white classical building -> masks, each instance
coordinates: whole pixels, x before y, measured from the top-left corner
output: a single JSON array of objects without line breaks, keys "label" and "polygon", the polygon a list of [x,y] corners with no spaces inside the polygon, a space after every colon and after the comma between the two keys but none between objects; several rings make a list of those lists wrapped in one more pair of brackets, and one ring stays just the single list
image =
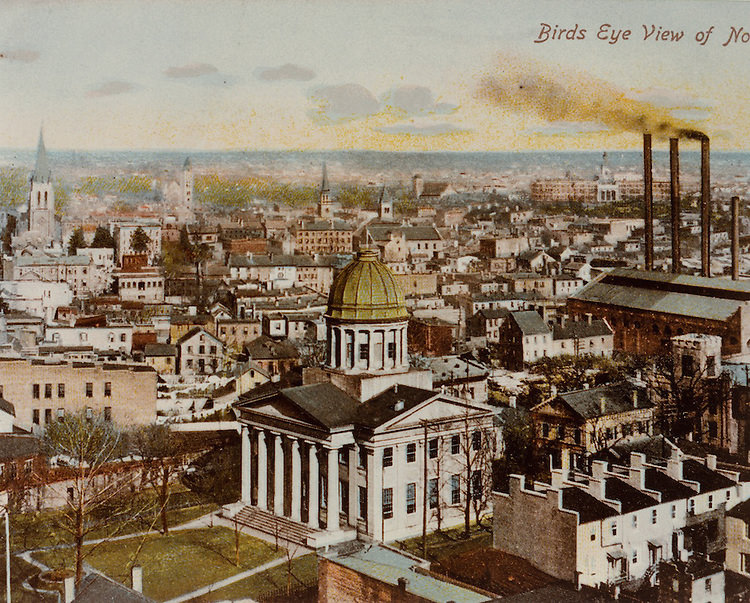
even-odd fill
[{"label": "white classical building", "polygon": [[490,463],[499,446],[493,409],[483,404],[433,391],[431,371],[409,369],[407,349],[407,314],[403,294],[392,273],[373,250],[363,250],[333,281],[326,314],[328,353],[326,369],[307,372],[304,386],[281,388],[269,383],[241,396],[235,407],[242,429],[242,496],[235,510],[238,519],[254,527],[317,546],[352,538],[361,533],[380,542],[420,534],[426,514],[428,529],[462,523],[467,505],[482,507],[490,489]]}]

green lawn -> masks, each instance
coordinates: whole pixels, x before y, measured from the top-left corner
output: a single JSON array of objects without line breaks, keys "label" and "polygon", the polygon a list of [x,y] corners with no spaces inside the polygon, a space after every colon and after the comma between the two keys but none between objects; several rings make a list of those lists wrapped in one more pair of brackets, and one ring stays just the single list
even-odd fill
[{"label": "green lawn", "polygon": [[[11,555],[11,600],[15,603],[57,603],[57,597],[53,595],[29,592],[22,588],[22,583],[38,572],[35,567],[21,559]],[[2,593],[0,600],[4,600],[6,587],[5,580],[5,558],[4,551],[0,559],[0,588]]]},{"label": "green lawn", "polygon": [[[72,543],[72,539],[66,531],[60,527],[60,513],[56,511],[42,511],[40,512],[15,515],[11,515],[11,540],[13,552],[23,551],[38,548]],[[86,537],[90,540],[105,537],[115,531],[117,536],[148,530],[152,523],[140,519],[118,523],[110,523],[106,527],[94,531]],[[213,503],[207,503],[183,508],[169,510],[167,513],[170,526],[175,526],[197,518],[217,510],[219,506]],[[160,529],[161,523],[157,521],[153,525],[154,529]]]},{"label": "green lawn", "polygon": [[[286,560],[283,564],[239,581],[233,584],[194,600],[195,601],[218,601],[248,598],[256,599],[263,594],[287,587],[288,580]],[[317,580],[317,553],[311,553],[292,560],[292,588],[296,587],[302,584],[308,584]]]},{"label": "green lawn", "polygon": [[[478,528],[472,523],[469,539],[463,537],[464,528],[462,526],[427,534],[427,559],[431,561],[438,561],[442,559],[480,548],[492,547],[492,532]],[[395,548],[403,550],[422,558],[422,538],[420,536],[406,540],[389,543]],[[492,520],[488,518],[484,520],[484,525],[490,526]]]},{"label": "green lawn", "polygon": [[[283,550],[275,551],[273,545],[244,534],[240,535],[240,566],[235,566],[234,530],[222,527],[214,527],[192,530],[173,531],[168,536],[154,535],[106,543],[96,548],[86,560],[93,566],[122,583],[129,584],[129,565],[134,563],[134,557],[139,545],[144,542],[135,562],[144,568],[144,594],[159,601],[169,599],[259,565],[284,554]],[[46,551],[35,554],[35,558],[52,567],[73,567],[74,552],[71,547],[60,551]]]}]

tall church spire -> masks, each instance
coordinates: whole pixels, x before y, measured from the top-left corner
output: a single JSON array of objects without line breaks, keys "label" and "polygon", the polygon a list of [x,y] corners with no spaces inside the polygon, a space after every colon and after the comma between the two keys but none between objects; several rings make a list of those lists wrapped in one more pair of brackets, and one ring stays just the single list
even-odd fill
[{"label": "tall church spire", "polygon": [[327,175],[327,167],[325,162],[323,162],[322,171],[322,175],[321,194],[325,193],[329,193],[330,190],[329,187]]},{"label": "tall church spire", "polygon": [[321,189],[320,192],[318,207],[318,217],[325,219],[329,219],[331,216],[330,192],[327,175],[327,169],[325,161],[323,164]]},{"label": "tall church spire", "polygon": [[49,182],[51,176],[45,147],[43,137],[43,132],[41,127],[39,137],[37,153],[35,168],[32,177],[35,182]]}]

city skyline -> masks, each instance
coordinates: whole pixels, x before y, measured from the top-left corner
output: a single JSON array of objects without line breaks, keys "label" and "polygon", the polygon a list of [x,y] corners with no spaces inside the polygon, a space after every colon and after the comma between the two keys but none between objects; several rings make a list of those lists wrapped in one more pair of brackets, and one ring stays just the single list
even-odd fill
[{"label": "city skyline", "polygon": [[[715,149],[744,150],[750,141],[750,117],[743,103],[748,82],[741,25],[750,8],[746,3],[717,3],[569,2],[498,0],[480,3],[434,1],[409,3],[328,0],[311,4],[292,2],[158,2],[7,3],[3,8],[3,45],[0,49],[0,110],[6,117],[0,127],[0,148],[32,148],[42,123],[50,149],[208,149],[443,151],[638,149],[640,135],[622,116],[629,113],[707,132]],[[679,41],[657,40],[659,28],[684,32]],[[520,101],[515,86],[542,91]],[[702,46],[695,36],[712,27],[711,34]],[[488,95],[500,84],[507,94]]]}]

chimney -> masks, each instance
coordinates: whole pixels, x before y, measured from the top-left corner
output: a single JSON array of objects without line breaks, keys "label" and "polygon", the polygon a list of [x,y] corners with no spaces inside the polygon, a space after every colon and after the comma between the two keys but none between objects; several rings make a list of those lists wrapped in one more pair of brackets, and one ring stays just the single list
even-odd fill
[{"label": "chimney", "polygon": [[632,398],[633,408],[636,409],[638,408],[638,391],[637,389],[633,389],[632,394]]},{"label": "chimney", "polygon": [[653,270],[653,258],[654,254],[653,247],[653,185],[651,134],[644,133],[643,138],[644,185],[644,214],[645,236],[645,270],[649,271]]},{"label": "chimney", "polygon": [[515,409],[517,406],[517,399],[515,395],[511,395],[508,399],[508,406]]},{"label": "chimney", "polygon": [[717,459],[716,455],[710,454],[706,456],[706,467],[711,470],[715,471],[716,469],[717,463]]},{"label": "chimney", "polygon": [[137,592],[142,593],[143,591],[143,587],[142,566],[133,566],[131,569],[131,588]]},{"label": "chimney", "polygon": [[398,590],[405,593],[409,582],[407,578],[403,577],[399,577],[398,580]]},{"label": "chimney", "polygon": [[600,414],[604,415],[606,410],[606,399],[604,396],[600,396],[599,400],[599,404]]},{"label": "chimney", "polygon": [[681,267],[679,230],[680,226],[680,202],[679,179],[679,142],[677,138],[670,138],[670,190],[671,212],[672,246],[672,267],[671,272],[679,275]]},{"label": "chimney", "polygon": [[710,215],[711,211],[710,186],[710,145],[709,138],[704,135],[701,139],[701,276],[710,277]]},{"label": "chimney", "polygon": [[557,388],[554,384],[550,384],[550,398],[555,398],[557,395]]},{"label": "chimney", "polygon": [[74,600],[75,596],[75,576],[71,576],[64,579],[64,595],[63,599],[64,603],[70,603]]},{"label": "chimney", "polygon": [[735,196],[731,198],[731,272],[733,280],[739,280],[740,266],[739,227],[739,197]]}]

